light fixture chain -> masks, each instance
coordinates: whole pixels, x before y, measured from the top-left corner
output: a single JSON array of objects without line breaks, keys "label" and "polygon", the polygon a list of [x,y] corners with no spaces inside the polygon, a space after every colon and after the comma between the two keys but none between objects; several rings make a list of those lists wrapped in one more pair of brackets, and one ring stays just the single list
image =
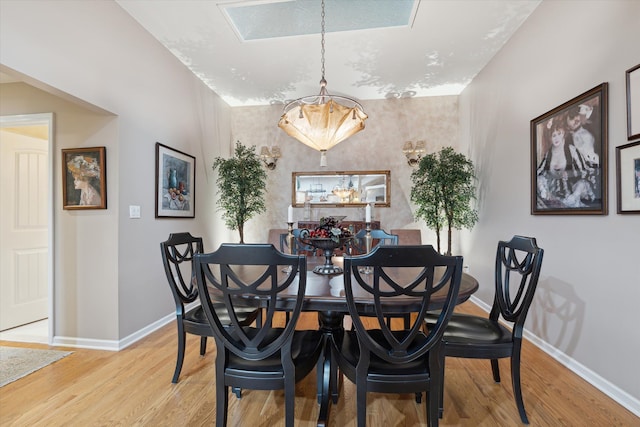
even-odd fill
[{"label": "light fixture chain", "polygon": [[321,69],[322,81],[326,80],[325,79],[325,5],[324,0],[322,0],[321,5]]}]

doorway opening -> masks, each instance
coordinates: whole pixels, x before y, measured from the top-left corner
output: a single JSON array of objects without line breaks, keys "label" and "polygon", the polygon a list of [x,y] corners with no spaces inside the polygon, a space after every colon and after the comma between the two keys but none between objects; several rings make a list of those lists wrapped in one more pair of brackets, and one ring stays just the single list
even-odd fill
[{"label": "doorway opening", "polygon": [[52,343],[53,331],[53,163],[53,113],[7,116],[0,116],[0,167],[3,171],[3,187],[9,190],[0,209],[0,338],[19,341]]}]

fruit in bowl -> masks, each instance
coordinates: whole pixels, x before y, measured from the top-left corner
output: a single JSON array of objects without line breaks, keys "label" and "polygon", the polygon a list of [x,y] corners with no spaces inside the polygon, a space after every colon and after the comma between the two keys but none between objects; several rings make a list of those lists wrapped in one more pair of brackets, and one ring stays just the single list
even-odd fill
[{"label": "fruit in bowl", "polygon": [[345,227],[342,227],[340,221],[335,218],[337,217],[324,217],[320,219],[320,224],[315,229],[309,230],[302,230],[300,235],[301,239],[309,240],[312,239],[329,239],[338,244],[353,237],[353,236],[349,229]]},{"label": "fruit in bowl", "polygon": [[325,258],[325,264],[314,267],[314,273],[326,275],[340,274],[344,273],[341,267],[333,265],[331,259],[334,249],[346,244],[354,237],[348,228],[343,228],[340,223],[333,217],[324,217],[320,219],[320,223],[315,229],[311,230],[305,229],[300,232],[299,240],[305,244],[310,245],[316,248],[323,250]]}]

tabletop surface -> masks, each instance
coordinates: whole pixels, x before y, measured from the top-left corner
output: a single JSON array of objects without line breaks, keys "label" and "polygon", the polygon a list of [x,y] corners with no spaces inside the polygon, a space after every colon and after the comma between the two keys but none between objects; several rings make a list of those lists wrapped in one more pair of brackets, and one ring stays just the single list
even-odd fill
[{"label": "tabletop surface", "polygon": [[[324,264],[326,258],[322,257],[307,256],[307,281],[303,311],[332,311],[347,312],[344,287],[344,279],[343,274],[333,275],[325,275],[317,274],[312,271],[316,265]],[[466,301],[479,287],[477,280],[468,274],[463,273],[456,305]],[[413,297],[393,298],[393,305],[397,305],[399,312],[414,311],[420,308],[420,299]],[[357,294],[357,288],[354,288],[356,301],[363,313],[371,312],[374,310],[372,297],[365,293]],[[430,309],[437,309],[442,307],[448,291],[448,285],[431,296]],[[289,303],[293,304],[298,288],[295,282],[285,292],[278,295],[284,300],[284,307]],[[333,257],[333,263],[338,266],[343,267],[343,257]]]}]

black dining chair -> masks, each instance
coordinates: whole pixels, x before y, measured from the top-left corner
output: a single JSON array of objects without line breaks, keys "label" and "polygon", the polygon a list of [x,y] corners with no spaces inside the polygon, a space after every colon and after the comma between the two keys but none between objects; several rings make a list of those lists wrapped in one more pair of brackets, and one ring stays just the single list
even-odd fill
[{"label": "black dining chair", "polygon": [[[332,356],[337,362],[339,369],[348,379],[356,384],[357,426],[362,427],[366,425],[367,392],[394,393],[426,393],[428,426],[438,426],[440,388],[443,383],[443,365],[444,359],[442,335],[456,303],[462,275],[462,256],[450,257],[439,254],[429,245],[419,246],[378,246],[369,254],[353,257],[345,256],[344,262],[345,272],[344,277],[345,295],[349,313],[353,321],[355,331],[345,331],[342,336],[334,337],[334,350]],[[409,329],[391,330],[384,319],[397,309],[397,304],[406,303],[409,297],[415,300],[416,319]],[[427,310],[435,308],[430,305],[432,294],[446,290],[447,297],[441,307],[437,324],[425,334],[423,326]],[[375,300],[375,319],[369,318],[369,323],[373,322],[375,327],[365,327],[358,300],[366,295]],[[400,270],[410,272],[412,279],[399,282],[396,278]],[[372,274],[361,274],[361,266],[373,266]]]},{"label": "black dining chair", "polygon": [[[292,229],[293,241],[293,250],[292,254],[314,255],[317,251],[316,247],[302,243],[299,239],[302,229]],[[280,234],[280,251],[286,253],[290,253],[289,249],[288,236],[288,232]]]},{"label": "black dining chair", "polygon": [[[370,233],[373,241],[376,241],[376,245],[372,245],[372,249],[380,245],[398,245],[399,241],[398,236],[393,234],[388,233],[384,230],[380,229],[372,229]],[[366,229],[361,229],[355,234],[354,239],[350,242],[351,248],[350,254],[354,255],[366,253],[366,244],[365,240],[366,234]]]},{"label": "black dining chair", "polygon": [[[177,383],[182,369],[185,352],[186,334],[190,333],[201,337],[200,348],[200,355],[204,356],[206,352],[207,337],[213,336],[213,332],[207,320],[203,310],[201,304],[186,310],[185,305],[198,301],[198,292],[193,269],[193,258],[195,254],[203,252],[203,238],[193,236],[187,232],[170,234],[168,239],[160,244],[164,269],[175,303],[176,317],[178,332],[178,351],[175,369],[172,382]],[[258,318],[259,310],[253,308],[244,308],[238,315],[243,325],[249,325]],[[213,305],[226,325],[230,322],[224,303],[217,302]],[[240,398],[240,391],[235,389],[236,395]]]},{"label": "black dining chair", "polygon": [[[245,389],[270,390],[285,389],[285,426],[292,427],[294,423],[295,383],[309,374],[318,362],[324,346],[323,334],[317,330],[295,330],[303,305],[306,287],[306,256],[283,254],[271,244],[223,244],[216,252],[194,256],[198,287],[206,316],[213,331],[217,349],[215,366],[216,378],[216,426],[226,426],[228,407],[228,387]],[[249,301],[263,306],[263,325],[243,326],[234,313]],[[220,318],[213,302],[212,295],[217,295],[224,303],[231,319],[231,324],[225,328],[224,320]],[[274,316],[280,309],[287,309],[291,312],[289,321],[282,327],[275,327]],[[294,290],[295,301],[280,296],[290,288]],[[291,267],[288,274],[283,272],[283,267]],[[318,369],[322,369],[322,364],[318,364]]]},{"label": "black dining chair", "polygon": [[[493,305],[488,318],[464,314],[454,313],[444,333],[445,353],[447,357],[490,359],[494,381],[500,383],[500,377],[498,359],[510,357],[512,385],[516,403],[522,422],[528,425],[528,419],[525,411],[520,380],[521,350],[523,331],[526,316],[534,296],[541,268],[544,250],[538,247],[535,238],[519,236],[515,236],[509,241],[502,241],[498,243],[495,265],[495,293]],[[427,328],[436,326],[437,318],[433,315],[428,315],[426,320]],[[443,409],[443,394],[440,398],[441,413]],[[508,322],[512,329],[507,328],[501,321]]]},{"label": "black dining chair", "polygon": [[[380,245],[398,245],[400,242],[398,235],[387,233],[385,230],[378,229],[370,231],[372,239],[376,241],[376,245],[373,245],[372,249]],[[362,254],[366,253],[366,246],[365,242],[366,230],[362,229],[357,232],[353,242],[353,249],[352,254]],[[391,327],[393,318],[399,318],[403,319],[403,326],[406,330],[410,328],[410,313],[396,313],[394,314],[390,314],[387,318],[387,322],[390,328]]]}]

